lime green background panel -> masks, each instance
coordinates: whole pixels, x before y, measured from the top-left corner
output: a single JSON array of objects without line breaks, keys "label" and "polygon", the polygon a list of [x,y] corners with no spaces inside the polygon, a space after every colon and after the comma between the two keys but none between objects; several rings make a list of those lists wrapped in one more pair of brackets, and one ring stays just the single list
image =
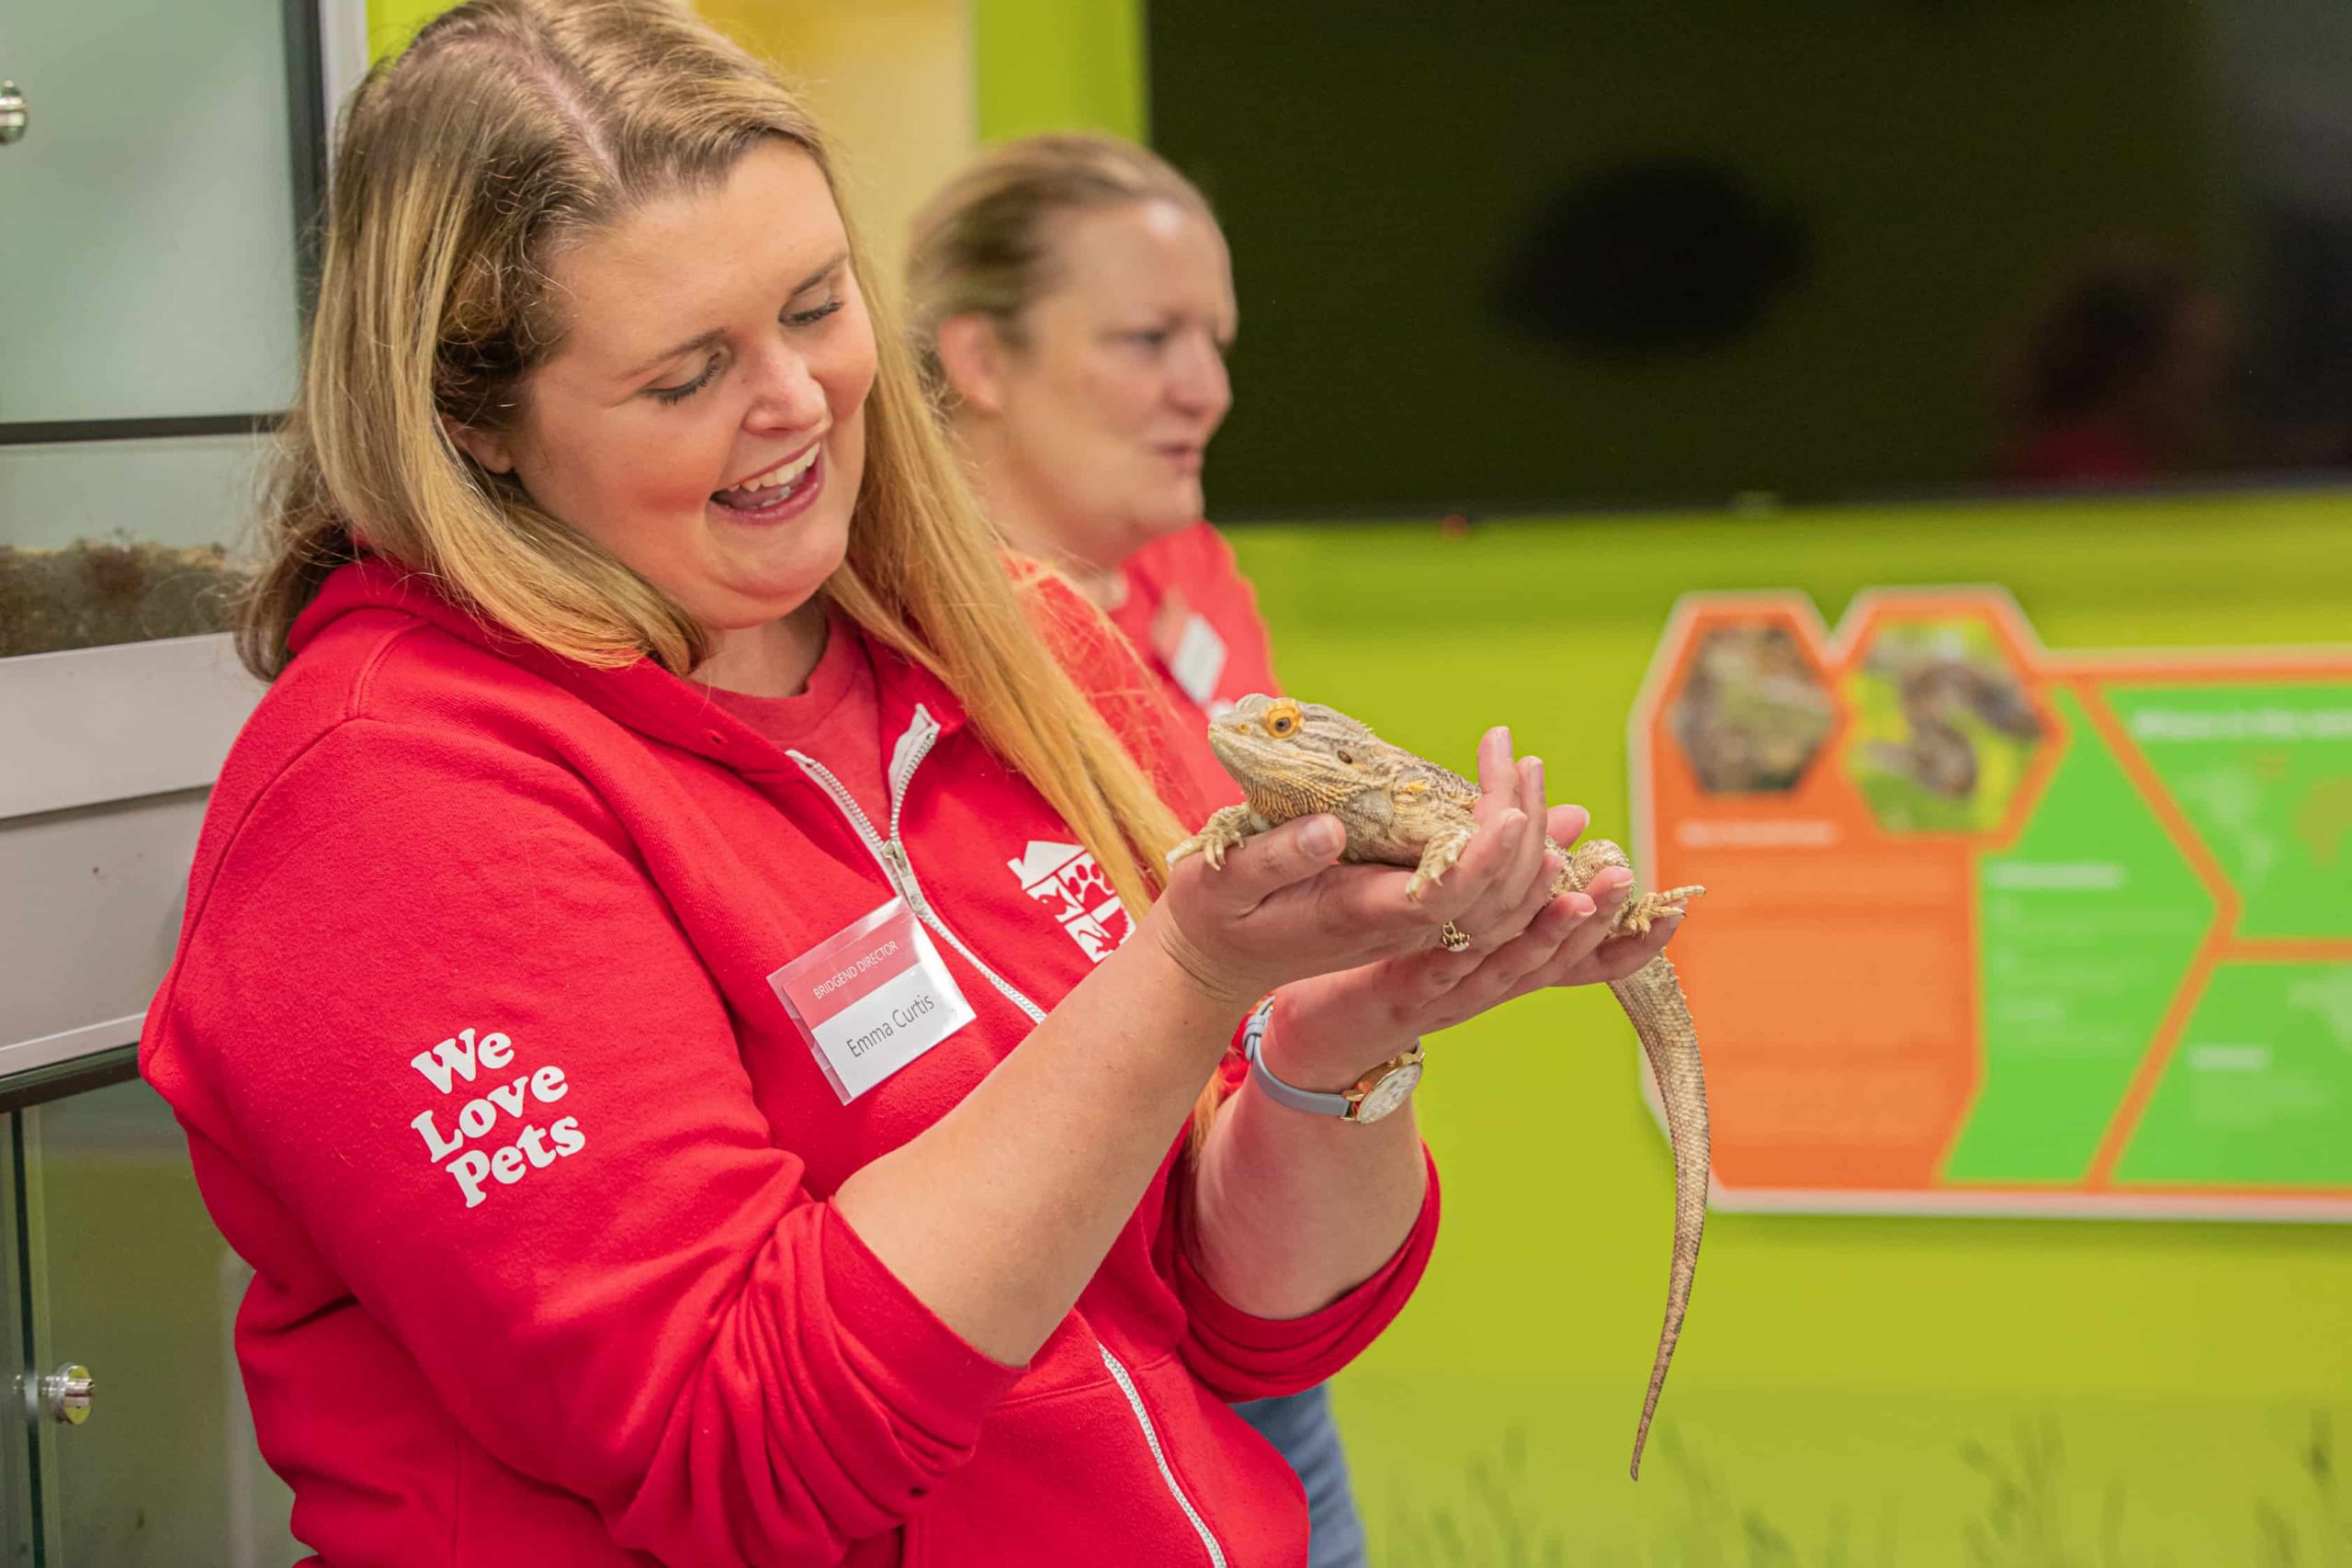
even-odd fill
[{"label": "lime green background panel", "polygon": [[1981,860],[1977,869],[1984,1077],[1970,1117],[1942,1174],[1957,1180],[2076,1182],[2084,1177],[2213,917],[2212,902],[2070,693],[2060,688],[2052,698],[2072,739],[2012,852]]},{"label": "lime green background panel", "polygon": [[[1431,1269],[1396,1325],[1337,1383],[1337,1403],[1381,1568],[1423,1563],[2256,1563],[2280,1539],[2311,1562],[2346,1524],[2341,1502],[2323,1506],[2307,1463],[2316,1418],[2352,1433],[2352,1244],[2338,1225],[1713,1213],[1689,1319],[1640,1483],[1624,1469],[1663,1303],[1671,1210],[1668,1153],[1642,1097],[1634,1037],[1605,991],[1540,995],[1436,1038],[1418,1111],[1439,1160],[1446,1211]],[[1484,726],[1504,721],[1607,837],[1626,834],[1626,719],[1674,599],[1695,590],[1803,589],[1832,620],[1862,588],[1998,581],[2011,589],[2048,645],[2085,649],[2342,640],[2352,614],[2352,498],[2213,497],[2160,502],[1534,519],[1477,527],[1459,539],[1408,524],[1234,528],[1230,533],[1273,631],[1277,671],[1288,690],[1354,710],[1392,739],[1460,768]]]},{"label": "lime green background panel", "polygon": [[986,144],[1046,130],[1100,130],[1142,140],[1148,120],[1142,0],[976,0],[972,8],[979,139]]},{"label": "lime green background panel", "polygon": [[368,43],[371,59],[380,59],[400,51],[425,22],[451,6],[455,0],[369,0],[367,9]]},{"label": "lime green background panel", "polygon": [[[970,9],[975,61],[978,131],[984,143],[1044,130],[1093,129],[1141,139],[1147,134],[1148,115],[1141,0],[974,0]],[[401,47],[424,21],[447,7],[449,0],[373,0],[368,8],[370,54],[378,58]]]},{"label": "lime green background panel", "polygon": [[2235,1184],[2352,1185],[2352,964],[2286,963],[2223,965],[2212,975],[2116,1172],[2120,1181],[2222,1181]]},{"label": "lime green background panel", "polygon": [[2117,687],[2109,701],[2245,903],[2236,934],[2246,936],[2352,936],[2352,679],[2326,682]]}]

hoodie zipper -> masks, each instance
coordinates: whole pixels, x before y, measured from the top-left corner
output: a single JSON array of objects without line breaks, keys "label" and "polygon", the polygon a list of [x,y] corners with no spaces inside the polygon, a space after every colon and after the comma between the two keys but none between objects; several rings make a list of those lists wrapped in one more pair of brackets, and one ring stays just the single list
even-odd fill
[{"label": "hoodie zipper", "polygon": [[1125,1366],[1098,1339],[1098,1349],[1104,1364],[1126,1399],[1167,1487],[1182,1510],[1201,1541],[1214,1568],[1228,1568],[1227,1562],[1211,1529],[1183,1490],[1174,1474],[1137,1388]]},{"label": "hoodie zipper", "polygon": [[[793,749],[787,754],[833,801],[861,838],[888,882],[929,929],[949,944],[1034,1023],[1044,1021],[1044,1011],[979,959],[936,913],[921,888],[900,835],[901,811],[911,775],[933,747],[941,729],[920,704],[910,724],[895,749],[888,776],[891,801],[888,835],[882,835],[837,776],[817,760]],[[1207,1523],[1177,1480],[1138,1390],[1127,1370],[1098,1338],[1097,1348],[1103,1364],[1125,1396],[1167,1488],[1196,1532],[1214,1568],[1228,1568],[1227,1561]]]},{"label": "hoodie zipper", "polygon": [[989,967],[947,926],[924,896],[899,833],[903,800],[912,775],[937,739],[940,728],[920,704],[910,725],[895,751],[888,781],[891,794],[889,832],[885,838],[839,779],[822,763],[795,749],[786,754],[835,802],[859,835],[889,883],[924,924],[956,951],[1004,997],[1035,1023],[1043,1021],[1045,1011]]}]

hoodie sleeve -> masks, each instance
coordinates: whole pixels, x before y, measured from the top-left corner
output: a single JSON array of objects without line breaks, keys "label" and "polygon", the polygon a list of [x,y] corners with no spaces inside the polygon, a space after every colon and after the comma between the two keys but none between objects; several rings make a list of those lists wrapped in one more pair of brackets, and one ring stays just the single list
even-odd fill
[{"label": "hoodie sleeve", "polygon": [[[1408,1235],[1391,1257],[1371,1276],[1317,1312],[1295,1319],[1267,1319],[1242,1311],[1216,1292],[1193,1265],[1184,1237],[1190,1225],[1193,1175],[1189,1154],[1180,1155],[1169,1174],[1169,1195],[1154,1246],[1155,1266],[1171,1287],[1187,1314],[1187,1328],[1179,1353],[1203,1384],[1227,1402],[1295,1393],[1323,1382],[1348,1365],[1387,1328],[1417,1288],[1434,1249],[1440,1217],[1440,1189],[1434,1160],[1424,1144],[1425,1188],[1423,1203]],[[1247,1077],[1248,1066],[1237,1044],[1219,1066],[1219,1085],[1228,1098]]]},{"label": "hoodie sleeve", "polygon": [[460,1425],[514,1469],[591,1499],[620,1543],[673,1563],[833,1562],[857,1540],[890,1530],[974,1448],[981,1420],[1017,1374],[963,1342],[894,1277],[830,1204],[812,1196],[755,1103],[721,996],[627,839],[587,784],[565,767],[464,734],[352,719],[329,731],[260,795],[202,899],[162,1036],[181,1058],[164,1070],[201,1079],[208,1136],[283,1205],[356,1299],[408,1351]]}]

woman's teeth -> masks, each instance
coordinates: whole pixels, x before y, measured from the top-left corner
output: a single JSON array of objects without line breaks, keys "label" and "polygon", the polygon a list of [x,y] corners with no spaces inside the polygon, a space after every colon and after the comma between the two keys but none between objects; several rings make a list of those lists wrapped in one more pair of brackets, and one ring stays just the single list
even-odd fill
[{"label": "woman's teeth", "polygon": [[814,444],[800,458],[745,483],[740,489],[750,491],[789,484],[807,473],[816,461],[820,447]]},{"label": "woman's teeth", "polygon": [[724,504],[748,508],[767,504],[783,498],[767,492],[789,490],[807,477],[815,465],[821,450],[821,444],[814,445],[799,458],[745,482],[740,486],[714,492],[714,499]]}]

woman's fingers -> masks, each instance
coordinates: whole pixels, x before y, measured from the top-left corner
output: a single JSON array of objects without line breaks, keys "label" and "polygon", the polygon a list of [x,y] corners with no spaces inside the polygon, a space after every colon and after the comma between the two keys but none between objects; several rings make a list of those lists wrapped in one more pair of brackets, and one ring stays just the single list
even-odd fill
[{"label": "woman's fingers", "polygon": [[1472,837],[1441,879],[1425,885],[1413,905],[1430,941],[1449,923],[1486,948],[1509,936],[1505,916],[1513,901],[1510,889],[1528,854],[1542,854],[1541,819],[1521,808],[1521,770],[1510,756],[1509,729],[1498,726],[1483,737],[1477,752],[1482,792],[1474,804]]},{"label": "woman's fingers", "polygon": [[1538,858],[1520,887],[1517,901],[1503,914],[1501,933],[1513,942],[1534,934],[1534,925],[1552,904],[1558,903],[1571,919],[1581,919],[1595,911],[1592,900],[1581,892],[1566,892],[1555,900],[1549,890],[1562,865],[1560,859],[1543,850],[1541,839],[1537,839]]},{"label": "woman's fingers", "polygon": [[1235,917],[1250,911],[1284,889],[1300,883],[1335,863],[1344,844],[1344,829],[1336,817],[1323,814],[1294,819],[1249,839],[1226,853],[1224,868],[1210,874],[1196,857],[1193,874],[1211,905]]},{"label": "woman's fingers", "polygon": [[1584,891],[1594,906],[1594,917],[1581,923],[1562,943],[1562,956],[1572,964],[1583,961],[1599,949],[1609,937],[1611,923],[1631,892],[1633,878],[1631,872],[1620,867],[1611,867],[1598,874]]},{"label": "woman's fingers", "polygon": [[1604,938],[1611,912],[1586,892],[1569,891],[1551,899],[1535,914],[1522,941],[1498,956],[1505,972],[1501,996],[1517,995],[1528,977],[1555,970],[1566,951],[1588,952]]},{"label": "woman's fingers", "polygon": [[1544,854],[1540,796],[1531,799],[1528,788],[1530,763],[1512,758],[1509,729],[1497,726],[1483,736],[1477,752],[1481,792],[1473,808],[1475,826],[1472,839],[1442,882],[1424,889],[1419,903],[1434,927],[1449,925],[1468,936],[1478,951],[1490,951],[1524,929],[1525,916],[1514,912]]},{"label": "woman's fingers", "polygon": [[1442,998],[1434,994],[1429,998],[1430,1028],[1448,1027],[1544,984],[1543,977],[1558,967],[1558,956],[1565,943],[1590,927],[1606,925],[1590,898],[1581,892],[1571,892],[1535,904],[1524,931],[1487,954],[1464,954],[1456,961],[1461,966],[1448,974],[1450,983]]},{"label": "woman's fingers", "polygon": [[[1503,878],[1502,895],[1506,905],[1515,908],[1521,905],[1543,871],[1547,852],[1543,831],[1524,834],[1509,873]],[[1544,772],[1541,758],[1521,758],[1518,764],[1519,807],[1530,823],[1547,823],[1548,814],[1544,800]],[[1522,928],[1534,912],[1532,908],[1510,927],[1514,933]]]},{"label": "woman's fingers", "polygon": [[1483,735],[1476,751],[1480,799],[1477,809],[1482,818],[1506,807],[1518,805],[1518,780],[1510,734],[1507,727],[1496,726]]},{"label": "woman's fingers", "polygon": [[1445,916],[1444,905],[1433,909],[1405,896],[1409,873],[1388,866],[1340,864],[1275,894],[1250,914],[1240,927],[1245,941],[1288,941],[1295,932],[1313,931],[1323,944],[1352,954],[1343,968],[1436,950],[1436,933]]},{"label": "woman's fingers", "polygon": [[1624,978],[1638,971],[1661,953],[1683,919],[1678,914],[1658,918],[1646,934],[1617,936],[1605,942],[1593,957],[1599,979],[1605,982]]},{"label": "woman's fingers", "polygon": [[1540,984],[1550,986],[1568,986],[1613,982],[1627,977],[1643,967],[1661,952],[1679,925],[1681,916],[1666,916],[1656,922],[1645,935],[1611,935],[1593,951],[1579,957],[1571,953],[1566,943],[1544,969]]}]

